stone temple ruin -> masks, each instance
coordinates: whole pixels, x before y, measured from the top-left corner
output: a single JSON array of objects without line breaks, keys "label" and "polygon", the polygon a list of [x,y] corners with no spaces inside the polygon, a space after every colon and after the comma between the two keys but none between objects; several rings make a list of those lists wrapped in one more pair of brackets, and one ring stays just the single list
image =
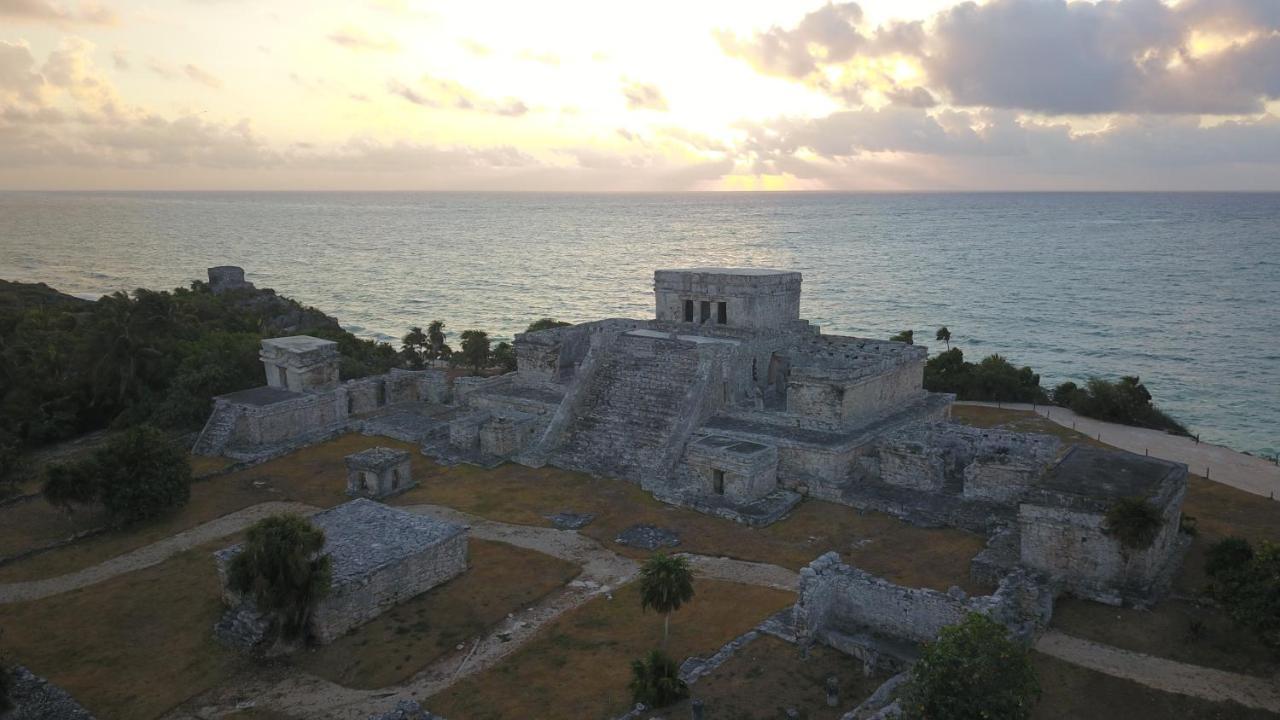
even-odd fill
[{"label": "stone temple ruin", "polygon": [[[765,269],[697,268],[654,272],[655,313],[653,319],[607,319],[516,335],[517,371],[496,377],[448,380],[443,370],[393,371],[386,375],[340,382],[336,344],[303,336],[262,341],[266,386],[220,397],[194,451],[253,461],[348,430],[412,441],[442,463],[549,465],[631,481],[664,501],[756,526],[779,520],[805,496],[892,514],[921,525],[960,527],[989,537],[988,547],[972,562],[974,577],[995,586],[1012,572],[1032,572],[1061,589],[1108,602],[1147,603],[1163,592],[1184,548],[1177,531],[1187,476],[1186,467],[1125,453],[1082,448],[1066,453],[1056,437],[958,425],[949,421],[953,396],[923,390],[926,348],[897,342],[827,334],[800,316],[801,274]],[[1105,528],[1104,513],[1118,498],[1143,497],[1161,511],[1165,528],[1150,549],[1122,549]]]},{"label": "stone temple ruin", "polygon": [[[325,533],[324,553],[332,559],[331,592],[314,607],[310,621],[310,634],[321,643],[330,642],[348,630],[369,621],[394,606],[464,573],[468,559],[468,528],[364,499],[357,499],[314,515],[310,521]],[[228,586],[228,567],[243,546],[236,545],[214,553],[223,587],[223,600],[230,609],[215,630],[224,641],[251,648],[263,640],[267,624],[252,606],[252,600],[241,596]]]},{"label": "stone temple ruin", "polygon": [[346,456],[345,463],[348,471],[347,494],[354,497],[365,497],[373,499],[385,499],[404,492],[417,485],[411,474],[411,455],[406,451],[382,447],[376,447]]}]

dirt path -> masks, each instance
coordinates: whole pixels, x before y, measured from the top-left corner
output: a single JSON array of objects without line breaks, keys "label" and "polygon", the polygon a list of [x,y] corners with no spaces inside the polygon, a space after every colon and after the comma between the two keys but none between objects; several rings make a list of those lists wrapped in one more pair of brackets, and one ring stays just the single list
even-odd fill
[{"label": "dirt path", "polygon": [[47,579],[0,584],[0,604],[37,600],[102,582],[122,574],[159,564],[176,554],[240,531],[257,521],[272,514],[287,512],[309,515],[319,510],[311,505],[289,502],[266,502],[224,516],[83,570]]},{"label": "dirt path", "polygon": [[1213,701],[1232,701],[1248,707],[1280,713],[1280,682],[1182,663],[1092,642],[1051,630],[1043,635],[1035,645],[1036,650],[1076,665],[1135,682],[1162,691],[1199,697]]},{"label": "dirt path", "polygon": [[959,402],[955,405],[993,407],[1034,412],[1064,427],[1073,428],[1102,442],[1139,454],[1149,453],[1155,457],[1187,464],[1191,472],[1239,489],[1266,497],[1280,497],[1280,467],[1268,460],[1238,452],[1232,449],[1158,431],[1105,422],[1079,416],[1068,409],[1049,406],[1014,403]]}]

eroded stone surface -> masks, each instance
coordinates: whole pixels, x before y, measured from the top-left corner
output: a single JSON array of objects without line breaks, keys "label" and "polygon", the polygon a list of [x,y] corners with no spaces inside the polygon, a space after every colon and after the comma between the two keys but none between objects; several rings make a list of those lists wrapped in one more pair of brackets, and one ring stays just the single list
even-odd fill
[{"label": "eroded stone surface", "polygon": [[615,538],[615,542],[619,544],[652,551],[665,547],[673,547],[679,545],[680,541],[679,535],[674,531],[650,525],[641,524],[630,527],[624,530]]}]

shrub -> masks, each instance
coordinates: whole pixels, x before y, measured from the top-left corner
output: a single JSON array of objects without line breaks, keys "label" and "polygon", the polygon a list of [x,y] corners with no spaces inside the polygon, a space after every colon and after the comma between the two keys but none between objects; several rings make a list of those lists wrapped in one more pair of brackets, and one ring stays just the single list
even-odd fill
[{"label": "shrub", "polygon": [[460,357],[454,355],[454,359],[460,361],[471,368],[475,374],[479,374],[481,370],[488,366],[491,358],[490,341],[487,332],[479,330],[466,330],[461,333],[461,348]]},{"label": "shrub", "polygon": [[102,503],[116,525],[125,525],[156,517],[168,510],[186,503],[190,494],[191,470],[187,452],[162,431],[143,424],[113,438],[89,458],[72,463],[49,466],[42,494],[52,504],[68,508],[73,504]]},{"label": "shrub", "polygon": [[504,341],[498,343],[494,348],[492,354],[492,361],[494,365],[498,367],[505,373],[513,372],[517,370],[517,358],[513,346],[509,343]]},{"label": "shrub", "polygon": [[1209,590],[1210,594],[1222,603],[1235,623],[1252,631],[1269,647],[1280,650],[1280,545],[1264,541],[1255,549],[1247,542],[1234,537],[1212,546],[1206,568],[1212,579]]},{"label": "shrub", "polygon": [[1152,404],[1152,396],[1137,376],[1125,376],[1114,382],[1095,377],[1088,380],[1084,388],[1077,387],[1073,382],[1062,383],[1054,389],[1053,397],[1056,404],[1069,408],[1080,415],[1097,419],[1129,425],[1163,430],[1184,435],[1188,434],[1185,427]]},{"label": "shrub", "polygon": [[1248,541],[1239,537],[1228,537],[1214,544],[1207,550],[1205,572],[1212,578],[1220,578],[1236,572],[1247,565],[1254,558],[1254,550]]},{"label": "shrub", "polygon": [[552,318],[542,318],[532,323],[527,327],[525,332],[534,332],[561,327],[571,326],[571,323],[565,322]]},{"label": "shrub", "polygon": [[1043,402],[1048,398],[1040,386],[1040,377],[1029,367],[1018,368],[998,354],[991,355],[976,364],[965,361],[961,349],[956,347],[935,355],[926,362],[924,374],[924,388],[931,391],[955,393],[960,400],[1019,402]]},{"label": "shrub", "polygon": [[1159,511],[1143,498],[1122,498],[1114,503],[1106,512],[1104,526],[1106,532],[1116,538],[1125,549],[1142,550],[1151,546],[1157,536],[1163,522]]},{"label": "shrub", "polygon": [[275,630],[286,640],[297,639],[304,634],[314,607],[329,591],[331,578],[331,559],[326,555],[321,555],[325,537],[323,531],[315,527],[306,519],[296,515],[277,515],[262,520],[252,526],[240,553],[233,558],[228,569],[228,581],[232,590],[250,597],[259,611],[271,619]]},{"label": "shrub", "polygon": [[645,659],[632,661],[632,679],[630,685],[633,703],[642,703],[650,708],[661,708],[679,701],[689,696],[687,684],[679,678],[677,662],[660,650],[653,650]]},{"label": "shrub", "polygon": [[1005,627],[981,614],[971,613],[961,623],[943,629],[936,641],[927,645],[911,672],[911,677],[904,690],[902,706],[906,718],[936,720],[972,720],[976,718],[1019,720],[1029,717],[1040,693],[1038,681],[1027,649],[1010,638]]},{"label": "shrub", "polygon": [[914,330],[905,330],[896,334],[889,338],[891,342],[901,342],[910,345],[914,342]]}]

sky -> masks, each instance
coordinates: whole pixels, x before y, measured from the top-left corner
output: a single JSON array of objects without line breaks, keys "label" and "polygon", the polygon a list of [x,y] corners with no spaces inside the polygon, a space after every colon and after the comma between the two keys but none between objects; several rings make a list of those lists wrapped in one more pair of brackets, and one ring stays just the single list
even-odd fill
[{"label": "sky", "polygon": [[1280,0],[992,0],[958,3],[941,0],[868,0],[856,3],[738,0],[652,0],[644,3],[373,0],[0,0],[0,189],[697,191],[718,190],[932,191],[979,190],[1280,190]]}]

